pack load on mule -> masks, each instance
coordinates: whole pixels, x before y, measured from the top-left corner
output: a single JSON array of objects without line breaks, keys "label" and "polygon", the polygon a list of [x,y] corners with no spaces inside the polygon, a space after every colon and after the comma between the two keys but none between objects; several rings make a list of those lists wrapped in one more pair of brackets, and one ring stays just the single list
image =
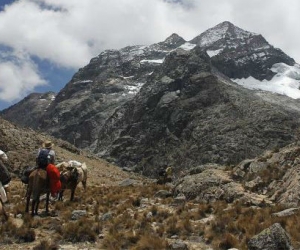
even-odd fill
[{"label": "pack load on mule", "polygon": [[70,200],[72,201],[74,198],[75,191],[78,184],[79,183],[81,182],[84,188],[85,189],[86,189],[87,177],[87,167],[85,162],[81,163],[77,161],[73,160],[71,160],[67,162],[62,162],[58,164],[57,163],[57,167],[60,171],[61,175],[62,188],[59,194],[59,200],[63,200],[63,194],[65,189],[70,189],[71,191],[71,195]]}]

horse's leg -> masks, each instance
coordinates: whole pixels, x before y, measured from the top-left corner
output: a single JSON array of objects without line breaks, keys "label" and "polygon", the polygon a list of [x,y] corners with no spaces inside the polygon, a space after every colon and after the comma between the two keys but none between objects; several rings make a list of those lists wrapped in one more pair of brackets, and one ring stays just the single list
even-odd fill
[{"label": "horse's leg", "polygon": [[86,180],[84,180],[83,179],[82,184],[85,190],[86,188]]},{"label": "horse's leg", "polygon": [[40,200],[40,198],[38,198],[38,200],[36,202],[35,211],[35,215],[38,215],[38,211]]},{"label": "horse's leg", "polygon": [[36,199],[35,204],[34,214],[37,215],[38,215],[38,211],[40,200],[40,194],[38,194]]},{"label": "horse's leg", "polygon": [[50,192],[47,192],[46,197],[46,214],[49,214],[49,200]]},{"label": "horse's leg", "polygon": [[63,200],[63,196],[64,190],[63,188],[60,192],[59,190],[58,196],[58,200],[61,201]]},{"label": "horse's leg", "polygon": [[0,200],[1,204],[0,204],[3,216],[4,216],[5,221],[9,220],[8,219],[8,214],[6,212],[4,204],[0,198]]},{"label": "horse's leg", "polygon": [[75,186],[71,188],[71,194],[70,201],[73,201],[76,188],[76,186]]},{"label": "horse's leg", "polygon": [[26,197],[26,205],[25,212],[28,213],[29,212],[29,208],[30,202],[31,192],[28,188],[27,186]]},{"label": "horse's leg", "polygon": [[31,215],[34,216],[35,214],[36,200],[36,198],[33,198],[32,201],[32,206]]}]

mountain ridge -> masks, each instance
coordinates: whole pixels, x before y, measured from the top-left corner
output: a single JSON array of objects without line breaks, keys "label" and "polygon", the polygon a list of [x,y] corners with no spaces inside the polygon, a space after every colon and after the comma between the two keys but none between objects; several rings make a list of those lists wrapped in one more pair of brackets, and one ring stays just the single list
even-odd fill
[{"label": "mountain ridge", "polygon": [[[58,93],[45,112],[35,116],[36,122],[27,122],[26,126],[46,132],[54,136],[68,141],[81,148],[87,149],[117,163],[122,167],[129,166],[140,171],[150,152],[155,159],[157,148],[163,152],[163,145],[152,145],[148,151],[146,141],[164,142],[166,147],[173,145],[174,141],[186,147],[180,159],[184,159],[189,154],[187,150],[194,145],[182,143],[181,132],[191,125],[193,119],[200,125],[209,128],[200,132],[203,136],[210,130],[222,132],[220,141],[214,146],[209,138],[203,147],[199,145],[194,147],[195,153],[191,161],[183,161],[186,167],[196,166],[197,161],[203,163],[211,161],[226,164],[234,163],[245,157],[252,157],[266,148],[282,146],[293,141],[295,128],[299,125],[298,101],[289,100],[289,108],[285,107],[283,96],[274,95],[279,101],[268,98],[259,90],[248,90],[233,82],[233,79],[254,77],[255,79],[268,81],[277,74],[271,68],[277,63],[294,66],[295,61],[280,50],[273,47],[260,35],[245,31],[228,22],[223,22],[187,42],[177,34],[171,34],[165,41],[147,46],[138,45],[125,47],[119,50],[106,50],[91,60],[89,64],[78,70],[69,83]],[[155,161],[154,169],[163,164],[181,165],[180,160],[173,159],[180,152],[159,156],[160,161]],[[16,105],[12,108],[1,111],[2,116],[13,121],[13,109],[22,113],[22,105]],[[258,145],[243,145],[247,141],[239,142],[243,134],[250,134]],[[259,122],[261,118],[257,116],[262,116],[263,124],[271,130],[267,133],[258,124],[254,124],[255,129],[251,128],[247,119],[253,123]],[[155,128],[159,130],[161,138],[154,140],[150,135]],[[255,113],[251,107],[253,102],[258,110],[264,110],[266,113]],[[222,121],[228,128],[223,131],[217,121],[224,118]],[[169,121],[174,129],[170,131],[165,130]],[[226,123],[235,123],[234,115],[240,121],[238,126]],[[193,100],[197,100],[198,110],[193,109]],[[138,128],[137,135],[132,135],[129,131]],[[134,125],[129,123],[132,116],[136,116]],[[196,133],[197,126],[193,126],[191,133]],[[213,31],[218,35],[209,40]],[[235,156],[234,149],[243,152]],[[155,170],[149,171],[151,162],[147,162],[149,174]],[[229,133],[239,130],[238,136]],[[138,123],[143,117],[147,117],[144,122]],[[234,145],[232,150],[229,142],[226,142],[225,138]],[[223,116],[222,112],[228,115],[227,121]],[[253,118],[248,118],[245,114],[252,114]],[[214,118],[207,119],[204,113]],[[119,150],[124,155],[114,154]],[[165,115],[167,119],[161,119],[160,115]],[[213,134],[213,138],[218,138],[218,134]],[[271,133],[271,140],[266,136]],[[147,127],[148,123],[155,127]],[[111,136],[115,140],[108,140]],[[190,120],[191,113],[194,118]],[[107,130],[111,133],[106,135]],[[250,103],[245,103],[243,99]]]}]

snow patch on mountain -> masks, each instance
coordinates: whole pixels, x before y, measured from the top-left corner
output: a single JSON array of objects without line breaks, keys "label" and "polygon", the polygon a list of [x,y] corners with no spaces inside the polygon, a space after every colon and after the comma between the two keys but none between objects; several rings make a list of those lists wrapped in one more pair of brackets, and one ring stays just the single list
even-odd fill
[{"label": "snow patch on mountain", "polygon": [[[124,86],[125,88],[128,92],[128,94],[132,94],[134,95],[138,93],[141,88],[144,84],[144,83],[139,82],[137,83],[135,84],[137,85],[128,85]],[[124,95],[126,95],[125,93]]]},{"label": "snow patch on mountain", "polygon": [[74,86],[75,84],[88,83],[93,83],[93,80],[83,80],[79,81],[73,82]]},{"label": "snow patch on mountain", "polygon": [[141,45],[135,45],[137,46],[132,46],[126,47],[120,50],[120,52],[121,56],[124,61],[128,61],[132,60],[137,56],[143,55],[145,53],[145,49],[147,49],[147,46]]},{"label": "snow patch on mountain", "polygon": [[163,63],[164,59],[163,57],[163,59],[159,59],[147,60],[145,59],[140,61],[141,64],[146,63],[152,63],[159,64]]},{"label": "snow patch on mountain", "polygon": [[260,81],[256,79],[251,76],[247,78],[237,79],[230,79],[243,87],[250,89],[257,89],[267,91],[284,95],[288,96],[294,99],[300,99],[300,65],[296,63],[293,67],[283,63],[278,63],[273,65],[271,69],[276,75],[269,81],[266,80]]},{"label": "snow patch on mountain", "polygon": [[189,50],[193,49],[196,45],[197,44],[192,44],[188,42],[185,43],[178,47],[184,49],[185,50]]},{"label": "snow patch on mountain", "polygon": [[218,55],[221,51],[222,52],[223,49],[220,49],[216,50],[208,50],[206,51],[210,58],[211,57]]}]

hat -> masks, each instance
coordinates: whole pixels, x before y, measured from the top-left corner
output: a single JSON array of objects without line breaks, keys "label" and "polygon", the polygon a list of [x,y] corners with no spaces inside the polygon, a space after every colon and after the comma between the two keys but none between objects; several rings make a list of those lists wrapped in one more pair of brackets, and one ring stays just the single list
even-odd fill
[{"label": "hat", "polygon": [[48,140],[44,142],[42,146],[45,148],[49,149],[53,147],[55,145],[50,141]]}]

